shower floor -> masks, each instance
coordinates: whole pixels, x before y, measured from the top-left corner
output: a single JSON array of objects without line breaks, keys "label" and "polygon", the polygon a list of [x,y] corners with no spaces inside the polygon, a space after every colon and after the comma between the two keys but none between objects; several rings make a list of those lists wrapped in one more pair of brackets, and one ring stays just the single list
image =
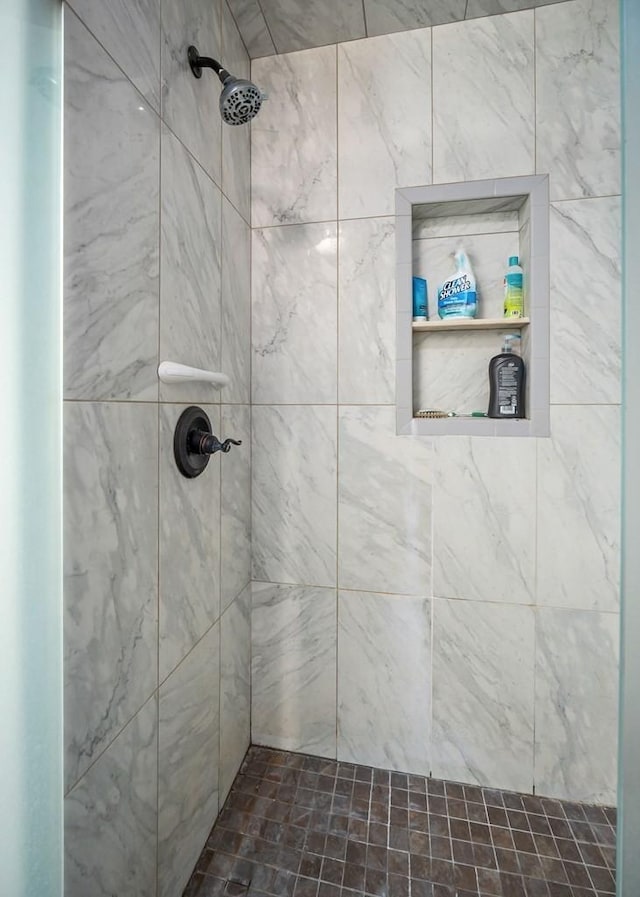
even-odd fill
[{"label": "shower floor", "polygon": [[614,894],[616,809],[568,802],[420,777],[253,746],[249,751],[183,897],[253,897],[259,895],[279,897],[473,897],[603,897]]}]

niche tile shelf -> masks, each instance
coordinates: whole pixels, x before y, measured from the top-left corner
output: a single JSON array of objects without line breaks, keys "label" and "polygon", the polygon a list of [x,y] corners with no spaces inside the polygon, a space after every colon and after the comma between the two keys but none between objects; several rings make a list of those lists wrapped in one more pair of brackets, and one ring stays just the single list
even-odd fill
[{"label": "niche tile shelf", "polygon": [[522,329],[530,323],[530,319],[526,317],[509,319],[501,318],[475,318],[471,319],[459,318],[455,319],[431,320],[424,322],[412,322],[412,331],[419,332],[477,330],[497,330],[501,331]]},{"label": "niche tile shelf", "polygon": [[[396,417],[398,435],[548,436],[549,432],[549,191],[547,175],[539,175],[396,189],[397,327]],[[419,418],[414,415],[420,409],[452,410],[460,414],[487,409],[489,396],[488,369],[489,359],[500,352],[503,334],[514,331],[521,332],[521,351],[527,370],[525,405],[526,418],[518,420],[492,419],[484,417]],[[452,273],[454,248],[461,243],[467,250],[476,276],[479,299],[478,317],[471,319],[440,320],[437,316],[437,285]],[[519,254],[524,271],[525,317],[520,319],[502,318],[502,280],[509,255]],[[412,278],[414,274],[428,279],[430,319],[426,322],[412,322]]]}]

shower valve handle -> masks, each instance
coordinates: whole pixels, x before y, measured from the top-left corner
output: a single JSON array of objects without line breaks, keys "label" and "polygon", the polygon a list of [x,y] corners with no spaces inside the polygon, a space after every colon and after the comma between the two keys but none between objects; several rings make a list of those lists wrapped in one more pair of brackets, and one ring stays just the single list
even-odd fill
[{"label": "shower valve handle", "polygon": [[198,429],[192,429],[189,434],[189,449],[192,454],[210,455],[220,451],[227,454],[231,449],[231,445],[241,445],[243,441],[228,438],[221,443],[213,433]]}]

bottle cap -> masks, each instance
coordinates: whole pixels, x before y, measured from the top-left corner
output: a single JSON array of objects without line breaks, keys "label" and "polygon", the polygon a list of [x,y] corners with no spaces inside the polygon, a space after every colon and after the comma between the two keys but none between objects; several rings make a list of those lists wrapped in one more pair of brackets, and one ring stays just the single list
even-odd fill
[{"label": "bottle cap", "polygon": [[519,265],[519,257],[517,256],[510,256],[508,262],[508,266],[510,267]]}]

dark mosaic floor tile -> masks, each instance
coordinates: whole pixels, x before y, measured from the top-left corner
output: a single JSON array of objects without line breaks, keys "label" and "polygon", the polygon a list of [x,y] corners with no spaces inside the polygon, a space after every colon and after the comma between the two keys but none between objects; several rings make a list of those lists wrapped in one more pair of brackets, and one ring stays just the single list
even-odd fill
[{"label": "dark mosaic floor tile", "polygon": [[341,887],[328,883],[324,882],[320,882],[318,889],[318,897],[340,897],[341,891]]},{"label": "dark mosaic floor tile", "polygon": [[615,810],[427,778],[258,747],[250,748],[183,897],[614,897],[615,845]]},{"label": "dark mosaic floor tile", "polygon": [[477,868],[477,881],[479,890],[493,897],[502,897],[503,894],[502,881],[500,874],[496,871],[487,869]]},{"label": "dark mosaic floor tile", "polygon": [[299,876],[296,880],[294,891],[294,897],[316,897],[318,888],[318,883],[317,879]]},{"label": "dark mosaic floor tile", "polygon": [[323,856],[309,853],[303,853],[300,864],[299,871],[300,876],[319,879],[321,871]]},{"label": "dark mosaic floor tile", "polygon": [[367,868],[365,874],[365,893],[374,897],[388,897],[388,888],[386,872],[370,868]]},{"label": "dark mosaic floor tile", "polygon": [[221,897],[224,895],[227,882],[226,880],[210,876],[205,876],[197,893],[197,897]]},{"label": "dark mosaic floor tile", "polygon": [[340,860],[333,859],[329,857],[325,857],[322,864],[321,875],[320,877],[322,881],[337,885],[342,885],[342,880],[344,872],[345,863]]},{"label": "dark mosaic floor tile", "polygon": [[503,897],[526,897],[525,885],[522,876],[516,874],[501,872],[500,877]]},{"label": "dark mosaic floor tile", "polygon": [[[411,839],[416,838],[420,838],[428,840],[428,835],[420,832],[410,832],[406,829],[392,825],[389,828],[389,847],[392,849],[402,850],[406,851],[410,849]],[[424,842],[415,841],[416,844]]]}]

